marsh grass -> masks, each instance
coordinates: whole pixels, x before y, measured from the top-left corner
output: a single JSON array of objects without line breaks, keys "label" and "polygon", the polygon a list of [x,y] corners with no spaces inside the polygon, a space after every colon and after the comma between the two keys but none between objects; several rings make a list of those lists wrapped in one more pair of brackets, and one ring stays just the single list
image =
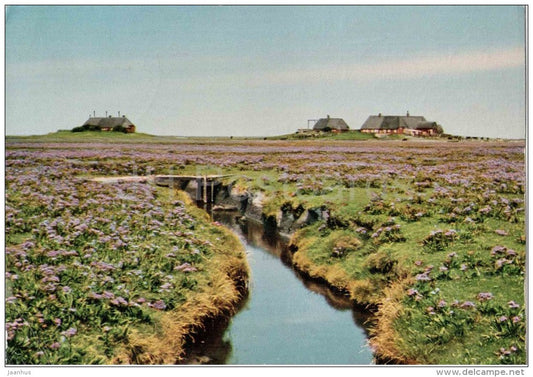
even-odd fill
[{"label": "marsh grass", "polygon": [[243,248],[236,236],[221,226],[212,223],[206,213],[196,208],[185,193],[138,183],[99,184],[68,176],[68,168],[46,167],[35,174],[27,160],[16,176],[8,171],[7,206],[6,290],[8,294],[6,310],[6,329],[8,334],[6,360],[8,364],[108,364],[112,363],[171,364],[179,362],[184,355],[183,346],[208,318],[230,315],[247,288],[248,269]]},{"label": "marsh grass", "polygon": [[[8,348],[10,360],[27,360],[32,363],[125,362],[160,362],[172,359],[170,348],[180,344],[179,335],[190,332],[192,327],[172,329],[177,338],[168,339],[160,329],[171,324],[181,307],[191,311],[184,318],[201,318],[193,306],[209,312],[226,305],[208,298],[210,279],[216,279],[219,292],[226,292],[224,276],[238,277],[242,261],[228,250],[239,248],[189,206],[176,229],[166,229],[142,216],[126,217],[127,199],[143,189],[139,186],[120,191],[121,199],[109,204],[109,192],[86,184],[74,193],[70,182],[80,177],[106,175],[194,173],[235,174],[224,181],[243,194],[263,193],[265,218],[276,218],[283,208],[296,214],[312,208],[321,208],[322,218],[292,235],[293,263],[311,276],[328,281],[360,304],[377,309],[371,341],[379,357],[401,363],[500,364],[525,364],[525,309],[524,288],[526,255],[524,146],[522,142],[462,142],[371,140],[361,141],[305,140],[301,141],[161,138],[121,135],[112,140],[68,139],[66,135],[50,135],[46,137],[8,138],[6,152],[6,242],[8,247],[6,288],[10,295],[6,304],[9,333],[16,334]],[[59,306],[51,305],[44,290],[59,286],[55,281],[43,282],[22,270],[49,263],[56,251],[75,249],[81,254],[60,256],[78,261],[92,247],[105,255],[95,267],[105,269],[108,264],[117,264],[127,249],[118,241],[119,253],[103,252],[93,240],[99,236],[103,245],[116,245],[104,236],[116,236],[116,228],[130,221],[140,262],[170,270],[176,267],[192,270],[177,275],[173,300],[158,290],[165,283],[152,267],[146,280],[129,276],[124,282],[141,283],[136,288],[152,305],[165,296],[170,307],[162,310],[146,306],[125,313],[136,318],[130,326],[115,319],[116,307],[86,302],[96,319],[103,315],[103,321],[87,330],[67,308],[77,302],[67,293],[61,293]],[[104,235],[77,235],[72,220],[96,209],[102,203],[109,206],[94,224]],[[186,199],[158,191],[155,197],[149,191],[139,202],[185,203]],[[77,268],[62,272],[73,293],[89,291],[73,283],[86,279]],[[210,261],[222,255],[233,262],[222,275],[210,275]],[[172,264],[165,260],[166,251],[177,247],[181,264]],[[107,321],[113,321],[110,332],[93,332]],[[51,324],[64,313],[62,327],[51,332]],[[119,285],[106,281],[95,293]],[[132,258],[123,262],[126,269],[135,270]],[[153,219],[163,223],[160,210],[154,210]],[[70,323],[76,323],[77,334],[71,336]],[[42,343],[26,341],[42,334]],[[168,238],[168,232],[179,231],[181,236]],[[36,314],[44,315],[47,331]],[[114,230],[105,222],[105,218],[116,224]],[[62,331],[66,334],[64,343],[59,343]],[[64,239],[72,243],[62,247]]]}]

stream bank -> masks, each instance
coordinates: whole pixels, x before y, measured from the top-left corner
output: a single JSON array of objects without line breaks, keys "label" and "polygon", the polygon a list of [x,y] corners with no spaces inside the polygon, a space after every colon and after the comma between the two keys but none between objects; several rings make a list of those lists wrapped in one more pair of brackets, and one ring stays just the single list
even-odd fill
[{"label": "stream bank", "polygon": [[[325,226],[333,228],[337,227],[337,219],[331,216],[326,205],[314,208],[293,207],[288,204],[284,204],[273,214],[265,215],[265,204],[268,199],[261,191],[255,193],[236,188],[231,183],[227,185],[220,184],[215,187],[213,194],[213,203],[208,205],[206,209],[215,215],[229,211],[234,211],[239,215],[235,218],[241,225],[253,223],[259,225],[266,236],[275,237],[282,240],[285,244],[279,257],[283,262],[297,272],[304,281],[317,286],[326,285],[329,292],[338,299],[340,296],[351,308],[364,312],[366,317],[365,321],[370,321],[371,328],[378,329],[383,325],[379,323],[379,311],[381,298],[369,300],[364,299],[360,300],[353,297],[353,285],[358,282],[344,277],[339,278],[336,271],[330,272],[314,265],[303,258],[302,262],[303,253],[298,253],[298,247],[293,235],[299,230],[320,221],[325,221]],[[380,350],[381,342],[375,350],[374,362],[381,364],[412,364],[412,360],[397,359],[394,350],[394,342],[389,342],[387,349]],[[191,182],[186,187],[182,187],[192,198],[196,191],[195,182]],[[376,335],[375,330],[369,337],[372,344],[372,337]]]},{"label": "stream bank", "polygon": [[366,324],[368,317],[366,312],[354,309],[350,300],[327,286],[308,279],[292,267],[286,242],[276,234],[266,234],[263,224],[249,219],[244,221],[239,212],[214,212],[214,220],[223,224],[239,236],[246,249],[251,270],[250,293],[241,303],[241,308],[233,317],[207,323],[204,331],[188,349],[189,358],[185,363],[192,364],[272,365],[367,365],[373,362],[372,350],[368,346]]}]

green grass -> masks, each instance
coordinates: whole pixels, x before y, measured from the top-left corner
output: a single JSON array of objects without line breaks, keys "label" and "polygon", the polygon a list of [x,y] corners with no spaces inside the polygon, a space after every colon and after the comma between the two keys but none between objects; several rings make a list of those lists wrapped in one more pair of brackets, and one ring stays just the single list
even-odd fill
[{"label": "green grass", "polygon": [[[398,301],[397,308],[402,312],[393,322],[393,328],[387,336],[397,339],[395,352],[401,360],[414,360],[426,364],[490,364],[523,363],[525,355],[524,278],[525,251],[522,240],[524,229],[521,221],[513,223],[492,216],[474,225],[466,225],[458,221],[453,223],[443,222],[439,206],[418,206],[418,210],[424,209],[426,214],[418,219],[412,219],[409,210],[402,202],[410,203],[410,197],[395,192],[388,195],[397,204],[393,207],[382,206],[380,200],[364,209],[365,199],[347,204],[341,201],[331,204],[333,221],[302,229],[292,240],[298,250],[294,258],[299,267],[307,270],[310,275],[327,279],[333,268],[339,276],[339,267],[344,273],[343,288],[350,292],[351,297],[361,304],[377,305],[388,299],[382,295],[390,287],[406,279],[412,279],[430,268],[431,281],[412,284],[403,289],[403,298]],[[511,265],[496,268],[498,257],[490,254],[495,245],[502,245],[517,252]],[[360,241],[361,246],[338,257],[332,253],[338,240],[348,236]],[[450,229],[457,231],[457,236],[442,244],[424,243],[431,233],[440,229],[444,232]],[[451,309],[452,302],[474,302],[477,308],[467,311],[459,307]],[[400,227],[399,235],[382,233],[378,237],[371,233],[396,225]],[[493,297],[488,303],[479,302],[478,294],[489,291]],[[434,314],[428,314],[428,308],[437,306],[441,302],[445,302],[447,307]],[[406,292],[408,287],[420,291],[420,301],[414,300]],[[498,318],[508,316],[505,325],[513,328],[503,331],[499,328]],[[508,308],[510,300],[520,304],[522,308],[513,311]],[[459,343],[469,351],[465,355],[455,351]],[[503,236],[495,233],[495,229],[505,230],[509,235]],[[501,354],[500,349],[513,350],[510,354]],[[366,233],[359,232],[356,228],[365,226]],[[512,324],[511,318],[515,318],[518,323]],[[493,309],[483,309],[488,305]]]},{"label": "green grass", "polygon": [[372,134],[363,133],[358,130],[350,130],[350,131],[339,133],[328,132],[324,133],[305,133],[301,134],[295,133],[276,136],[265,138],[268,140],[363,140],[376,139]]}]

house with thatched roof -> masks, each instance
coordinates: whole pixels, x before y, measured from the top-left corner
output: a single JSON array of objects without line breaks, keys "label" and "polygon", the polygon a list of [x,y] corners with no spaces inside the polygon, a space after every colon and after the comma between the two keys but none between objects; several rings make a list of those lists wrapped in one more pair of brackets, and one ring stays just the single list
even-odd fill
[{"label": "house with thatched roof", "polygon": [[135,125],[124,115],[121,117],[90,117],[81,127],[77,127],[73,129],[74,132],[87,131],[112,131],[128,133],[134,133],[136,129]]},{"label": "house with thatched roof", "polygon": [[415,136],[429,136],[442,133],[442,128],[435,122],[429,122],[422,116],[411,116],[408,111],[405,116],[389,115],[383,115],[381,114],[369,116],[360,129],[360,131],[364,133],[387,134],[407,134]]},{"label": "house with thatched roof", "polygon": [[314,125],[313,130],[318,131],[344,132],[349,130],[349,127],[345,121],[341,118],[331,118],[328,114],[327,117],[319,119]]}]

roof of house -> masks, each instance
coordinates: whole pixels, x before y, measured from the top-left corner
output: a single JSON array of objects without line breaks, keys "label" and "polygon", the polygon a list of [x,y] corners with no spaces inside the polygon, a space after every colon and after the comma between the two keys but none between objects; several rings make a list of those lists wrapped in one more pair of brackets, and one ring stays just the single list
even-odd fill
[{"label": "roof of house", "polygon": [[322,118],[318,120],[315,124],[313,128],[315,130],[322,130],[326,128],[334,129],[339,130],[347,130],[350,128],[349,127],[345,121],[341,118],[330,118],[329,116],[326,118]]},{"label": "roof of house", "polygon": [[423,116],[391,116],[373,115],[368,117],[368,118],[362,126],[361,129],[377,129],[392,130],[400,128],[416,128],[417,124],[427,121]]},{"label": "roof of house", "polygon": [[415,128],[420,130],[425,129],[433,129],[437,127],[437,123],[436,122],[432,122],[428,121],[426,122],[419,122],[416,126]]},{"label": "roof of house", "polygon": [[87,120],[84,124],[85,125],[91,126],[108,127],[112,128],[116,126],[121,126],[126,127],[134,125],[129,119],[124,116],[120,117],[109,117],[92,117]]}]

